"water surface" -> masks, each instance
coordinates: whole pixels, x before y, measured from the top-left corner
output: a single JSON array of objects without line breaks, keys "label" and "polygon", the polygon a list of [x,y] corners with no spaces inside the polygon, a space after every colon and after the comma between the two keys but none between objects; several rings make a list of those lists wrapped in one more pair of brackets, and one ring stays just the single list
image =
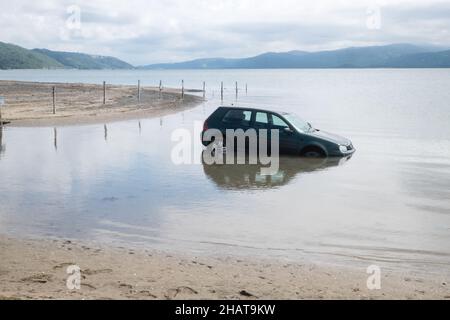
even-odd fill
[{"label": "water surface", "polygon": [[[450,270],[450,148],[450,70],[328,70],[94,71],[0,71],[0,79],[44,81],[134,84],[139,79],[145,85],[158,85],[160,78],[166,86],[179,86],[183,78],[188,88],[199,88],[206,80],[208,101],[194,109],[162,118],[119,122],[95,125],[33,128],[4,127],[1,137],[0,168],[0,233],[20,236],[63,237],[200,254],[249,255],[287,260],[361,264],[375,263],[391,268],[441,273]],[[181,127],[192,130],[194,121],[203,121],[219,104],[220,81],[225,81],[225,104],[270,108],[295,112],[321,129],[351,138],[358,151],[351,159],[334,159],[311,161],[290,158],[282,159],[279,173],[272,177],[261,176],[256,166],[207,166],[199,164],[175,166],[170,157],[173,144],[170,139],[172,131]],[[235,80],[241,92],[236,100],[234,91]],[[192,155],[199,160],[201,151]]]}]

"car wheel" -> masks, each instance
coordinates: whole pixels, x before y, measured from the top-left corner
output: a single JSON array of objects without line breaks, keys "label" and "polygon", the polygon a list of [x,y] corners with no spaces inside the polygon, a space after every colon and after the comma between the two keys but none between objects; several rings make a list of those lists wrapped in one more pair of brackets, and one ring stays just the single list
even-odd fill
[{"label": "car wheel", "polygon": [[324,151],[321,148],[313,146],[311,147],[307,147],[302,150],[301,155],[302,157],[309,158],[324,158],[326,155]]}]

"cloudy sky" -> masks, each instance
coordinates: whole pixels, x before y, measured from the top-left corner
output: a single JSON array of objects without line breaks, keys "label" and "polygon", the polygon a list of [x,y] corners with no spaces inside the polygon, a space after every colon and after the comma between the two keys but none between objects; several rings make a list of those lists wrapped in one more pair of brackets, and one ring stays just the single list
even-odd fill
[{"label": "cloudy sky", "polygon": [[269,51],[310,50],[334,49],[349,46],[396,43],[412,43],[450,46],[450,0],[358,0],[320,0],[310,1],[288,0],[157,0],[44,0],[36,1],[16,0],[12,1],[0,0],[0,41],[18,44],[27,48],[48,48],[54,50],[74,51],[115,56],[136,65],[163,62],[168,62],[207,57],[246,57]]}]

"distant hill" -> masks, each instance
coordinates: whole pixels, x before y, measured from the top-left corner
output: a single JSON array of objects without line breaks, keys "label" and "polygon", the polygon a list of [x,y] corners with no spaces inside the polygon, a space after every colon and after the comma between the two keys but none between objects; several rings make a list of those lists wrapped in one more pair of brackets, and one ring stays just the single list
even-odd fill
[{"label": "distant hill", "polygon": [[123,61],[113,57],[104,56],[92,55],[81,53],[63,52],[57,51],[53,51],[46,49],[33,49],[32,51],[49,57],[55,60],[67,68],[82,69],[130,69],[135,67]]},{"label": "distant hill", "polygon": [[41,69],[45,68],[48,69],[60,68],[64,67],[61,63],[41,53],[31,51],[15,45],[6,43],[0,42],[0,69]]},{"label": "distant hill", "polygon": [[[146,65],[137,68],[150,70],[161,69],[258,69],[281,68],[450,68],[450,50],[428,46],[419,46],[408,44],[394,44],[383,46],[354,47],[337,50],[313,52],[300,51],[278,52],[269,52],[253,57],[238,59],[216,58],[199,59],[183,62]],[[30,50],[14,45],[0,42],[0,69],[52,69],[59,68],[82,69],[134,69],[135,67],[128,63],[113,57],[86,54],[82,53],[52,51],[47,49],[36,49]]]},{"label": "distant hill", "polygon": [[421,53],[406,55],[392,60],[387,63],[387,66],[394,66],[402,68],[450,68],[450,50],[445,51],[426,53]]},{"label": "distant hill", "polygon": [[443,53],[435,52],[441,49],[433,47],[419,46],[407,44],[392,44],[394,45],[363,47],[353,47],[339,50],[315,52],[295,51],[280,53],[271,52],[253,57],[241,59],[228,59],[222,58],[204,59],[200,59],[184,62],[168,64],[155,64],[139,67],[145,69],[245,69],[284,68],[368,68],[397,67],[401,68],[418,67],[447,67],[450,59]]},{"label": "distant hill", "polygon": [[60,68],[83,69],[131,69],[135,67],[123,61],[113,57],[102,56],[79,53],[63,52],[53,51],[45,49],[37,49],[29,50],[16,45],[0,42],[0,69],[56,69]]}]

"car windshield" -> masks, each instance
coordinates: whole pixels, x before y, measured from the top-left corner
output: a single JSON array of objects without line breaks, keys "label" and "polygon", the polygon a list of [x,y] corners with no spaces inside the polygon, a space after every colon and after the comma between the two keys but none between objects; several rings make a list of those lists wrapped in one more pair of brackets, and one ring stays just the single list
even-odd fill
[{"label": "car windshield", "polygon": [[295,115],[291,114],[284,114],[283,116],[298,130],[301,132],[305,132],[304,133],[312,131],[313,129],[309,123],[301,119]]}]

